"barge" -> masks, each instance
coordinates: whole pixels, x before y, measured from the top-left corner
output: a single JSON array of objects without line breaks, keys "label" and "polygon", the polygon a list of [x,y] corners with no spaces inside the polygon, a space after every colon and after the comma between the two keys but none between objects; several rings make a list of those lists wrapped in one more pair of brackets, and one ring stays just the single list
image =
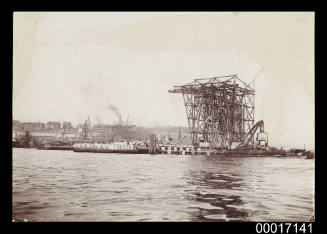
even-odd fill
[{"label": "barge", "polygon": [[215,155],[223,155],[231,157],[261,157],[265,156],[278,157],[284,157],[286,156],[285,151],[279,150],[257,150],[241,151],[237,151],[231,150],[222,153],[214,154]]},{"label": "barge", "polygon": [[142,142],[137,141],[133,142],[120,142],[104,143],[84,142],[80,143],[76,143],[72,146],[72,150],[75,152],[82,152],[103,153],[112,153],[133,154],[148,154],[149,152],[149,148],[145,142]]},{"label": "barge", "polygon": [[149,150],[147,149],[115,149],[117,150],[111,149],[106,149],[88,148],[73,148],[73,151],[76,152],[83,152],[100,153],[113,153],[130,154],[148,154],[149,152]]},{"label": "barge", "polygon": [[40,146],[36,148],[39,150],[72,150],[72,146]]},{"label": "barge", "polygon": [[70,143],[59,141],[58,142],[48,143],[44,142],[44,144],[38,146],[37,149],[40,150],[72,150],[72,144]]},{"label": "barge", "polygon": [[229,149],[211,149],[207,147],[199,147],[193,146],[160,144],[156,148],[153,152],[153,154],[164,154],[197,155],[217,156],[238,157],[253,157],[251,156],[257,157],[268,156],[285,157],[287,152],[283,150],[261,149],[253,149],[245,150],[233,149],[235,150]]}]

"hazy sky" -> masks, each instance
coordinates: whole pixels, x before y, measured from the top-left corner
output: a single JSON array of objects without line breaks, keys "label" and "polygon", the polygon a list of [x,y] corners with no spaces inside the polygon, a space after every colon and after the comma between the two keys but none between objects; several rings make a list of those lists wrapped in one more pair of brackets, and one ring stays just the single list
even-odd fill
[{"label": "hazy sky", "polygon": [[14,17],[13,118],[23,121],[70,121],[74,124],[80,123],[88,116],[95,122],[111,123],[119,119],[109,107],[118,107],[124,121],[128,116],[134,124],[144,126],[166,125],[187,126],[186,115],[181,94],[167,93],[173,86],[190,82],[194,79],[237,73],[242,80],[250,82],[260,69],[265,68],[256,81],[256,105],[255,120],[264,119],[265,129],[269,134],[270,145],[314,146],[314,13],[306,12],[294,13],[227,13],[215,12],[205,13],[167,12],[151,13],[147,12],[59,13],[31,13],[15,12]]}]

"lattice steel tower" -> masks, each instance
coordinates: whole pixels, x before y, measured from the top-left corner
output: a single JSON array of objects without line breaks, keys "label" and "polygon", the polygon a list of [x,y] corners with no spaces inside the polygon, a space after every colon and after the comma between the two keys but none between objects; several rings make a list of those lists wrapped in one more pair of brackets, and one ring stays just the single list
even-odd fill
[{"label": "lattice steel tower", "polygon": [[[191,136],[193,145],[197,145],[200,141],[209,142],[211,147],[218,148],[227,147],[231,146],[232,142],[242,142],[254,124],[255,90],[238,78],[237,74],[204,79],[196,79],[192,82],[184,85],[174,86],[174,90],[169,90],[170,93],[182,93],[189,126],[191,130]],[[253,136],[249,144],[254,142]]]}]

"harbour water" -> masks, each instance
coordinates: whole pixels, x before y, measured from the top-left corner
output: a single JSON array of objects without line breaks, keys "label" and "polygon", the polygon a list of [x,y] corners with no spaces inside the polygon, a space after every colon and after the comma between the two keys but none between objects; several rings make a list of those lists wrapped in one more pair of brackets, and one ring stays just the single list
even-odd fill
[{"label": "harbour water", "polygon": [[184,155],[145,155],[86,153],[80,153],[69,151],[59,151],[13,148],[13,221],[85,221],[267,221],[314,221],[314,160],[297,158],[255,157],[233,158]]}]

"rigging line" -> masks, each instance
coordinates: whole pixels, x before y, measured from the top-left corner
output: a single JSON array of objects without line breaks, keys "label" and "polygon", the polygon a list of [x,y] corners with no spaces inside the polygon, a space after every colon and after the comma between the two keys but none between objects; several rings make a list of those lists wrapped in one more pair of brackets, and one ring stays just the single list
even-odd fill
[{"label": "rigging line", "polygon": [[263,66],[261,69],[253,79],[248,85],[250,86],[255,80],[264,69]]}]

